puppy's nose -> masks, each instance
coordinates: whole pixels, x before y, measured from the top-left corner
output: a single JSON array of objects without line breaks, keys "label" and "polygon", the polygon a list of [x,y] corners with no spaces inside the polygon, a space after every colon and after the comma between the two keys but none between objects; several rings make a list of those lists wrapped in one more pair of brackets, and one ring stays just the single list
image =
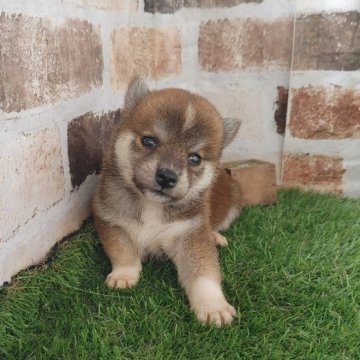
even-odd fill
[{"label": "puppy's nose", "polygon": [[176,185],[177,181],[177,176],[175,172],[169,169],[163,168],[165,169],[160,169],[156,171],[155,178],[157,183],[163,188],[172,188]]}]

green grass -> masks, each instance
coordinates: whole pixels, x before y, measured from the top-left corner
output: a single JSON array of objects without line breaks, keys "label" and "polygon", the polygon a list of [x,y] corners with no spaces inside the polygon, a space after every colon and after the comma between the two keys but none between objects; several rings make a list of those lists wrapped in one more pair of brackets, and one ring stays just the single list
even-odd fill
[{"label": "green grass", "polygon": [[133,289],[116,291],[107,289],[103,282],[111,267],[99,244],[93,225],[90,221],[76,235],[60,244],[47,263],[19,274],[11,284],[0,290],[0,359],[267,359],[360,359],[360,201],[343,199],[291,190],[280,192],[277,206],[248,208],[226,234],[230,243],[229,247],[221,249],[221,260],[224,277],[224,288],[227,298],[241,314],[234,324],[225,328],[207,327],[200,325],[190,311],[184,294],[178,284],[174,267],[170,262],[146,262],[138,287]]}]

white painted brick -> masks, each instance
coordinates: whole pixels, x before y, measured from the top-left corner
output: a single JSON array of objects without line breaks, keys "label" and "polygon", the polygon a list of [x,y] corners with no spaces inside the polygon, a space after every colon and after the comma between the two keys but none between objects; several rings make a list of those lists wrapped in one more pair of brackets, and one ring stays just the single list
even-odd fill
[{"label": "white painted brick", "polygon": [[129,11],[133,12],[137,11],[138,7],[138,0],[65,0],[65,3],[69,3],[76,6],[90,7],[94,7],[98,9],[108,10],[123,11]]},{"label": "white painted brick", "polygon": [[60,145],[60,134],[58,128],[48,128],[41,130],[32,132],[10,133],[6,133],[0,136],[0,167],[2,170],[0,176],[0,222],[2,225],[0,229],[0,239],[4,240],[11,236],[14,230],[23,224],[30,218],[50,207],[50,206],[64,197],[64,178]]},{"label": "white painted brick", "polygon": [[45,212],[34,218],[29,220],[26,224],[20,227],[13,237],[6,242],[0,242],[0,285],[11,280],[11,277],[18,272],[30,266],[35,265],[44,260],[53,246],[65,236],[79,229],[85,219],[89,216],[90,210],[90,200],[95,188],[97,179],[93,176],[89,176],[79,190],[71,194],[70,198],[60,202],[50,208]]},{"label": "white painted brick", "polygon": [[263,109],[262,102],[262,93],[258,90],[260,89],[243,86],[235,88],[215,86],[211,89],[207,89],[205,90],[199,89],[200,93],[212,103],[217,109],[222,117],[232,117],[240,119],[242,123],[235,141],[240,141],[243,139],[254,141],[261,141],[264,136]]},{"label": "white painted brick", "polygon": [[238,118],[243,122],[237,135],[232,143],[223,151],[222,161],[245,160],[245,159],[254,158],[273,163],[276,165],[277,178],[280,182],[281,168],[281,152],[283,137],[277,134],[275,129],[274,112],[274,104],[277,96],[276,89],[277,87],[263,79],[263,88],[259,88],[261,83],[249,78],[248,80],[236,85],[228,86],[214,84],[212,88],[206,87],[200,87],[193,91],[197,91],[211,102],[223,117],[233,117]]},{"label": "white painted brick", "polygon": [[299,13],[332,12],[337,12],[335,11],[341,12],[354,10],[358,10],[360,7],[360,0],[348,0],[344,1],[338,0],[296,0],[296,11]]}]

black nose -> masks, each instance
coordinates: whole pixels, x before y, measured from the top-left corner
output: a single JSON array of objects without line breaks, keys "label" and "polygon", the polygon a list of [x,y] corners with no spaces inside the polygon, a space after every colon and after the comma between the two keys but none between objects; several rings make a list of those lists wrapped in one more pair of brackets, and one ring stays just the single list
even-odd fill
[{"label": "black nose", "polygon": [[155,175],[156,182],[163,188],[172,188],[176,185],[177,181],[177,176],[175,172],[169,169],[164,168],[166,169],[158,169]]}]

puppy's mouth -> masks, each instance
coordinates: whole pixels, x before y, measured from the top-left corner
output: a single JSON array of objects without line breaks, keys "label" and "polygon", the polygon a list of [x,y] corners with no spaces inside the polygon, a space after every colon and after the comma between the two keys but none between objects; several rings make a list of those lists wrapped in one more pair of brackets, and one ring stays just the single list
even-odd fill
[{"label": "puppy's mouth", "polygon": [[179,200],[179,197],[177,196],[172,195],[167,192],[166,193],[166,189],[162,189],[159,185],[159,187],[146,185],[134,179],[134,181],[135,185],[140,192],[145,196],[150,198],[156,201],[165,202],[174,202]]},{"label": "puppy's mouth", "polygon": [[146,190],[155,195],[160,197],[161,198],[165,200],[171,201],[172,200],[176,200],[176,198],[172,196],[167,193],[166,193],[162,190],[153,189],[151,188],[147,188]]}]

